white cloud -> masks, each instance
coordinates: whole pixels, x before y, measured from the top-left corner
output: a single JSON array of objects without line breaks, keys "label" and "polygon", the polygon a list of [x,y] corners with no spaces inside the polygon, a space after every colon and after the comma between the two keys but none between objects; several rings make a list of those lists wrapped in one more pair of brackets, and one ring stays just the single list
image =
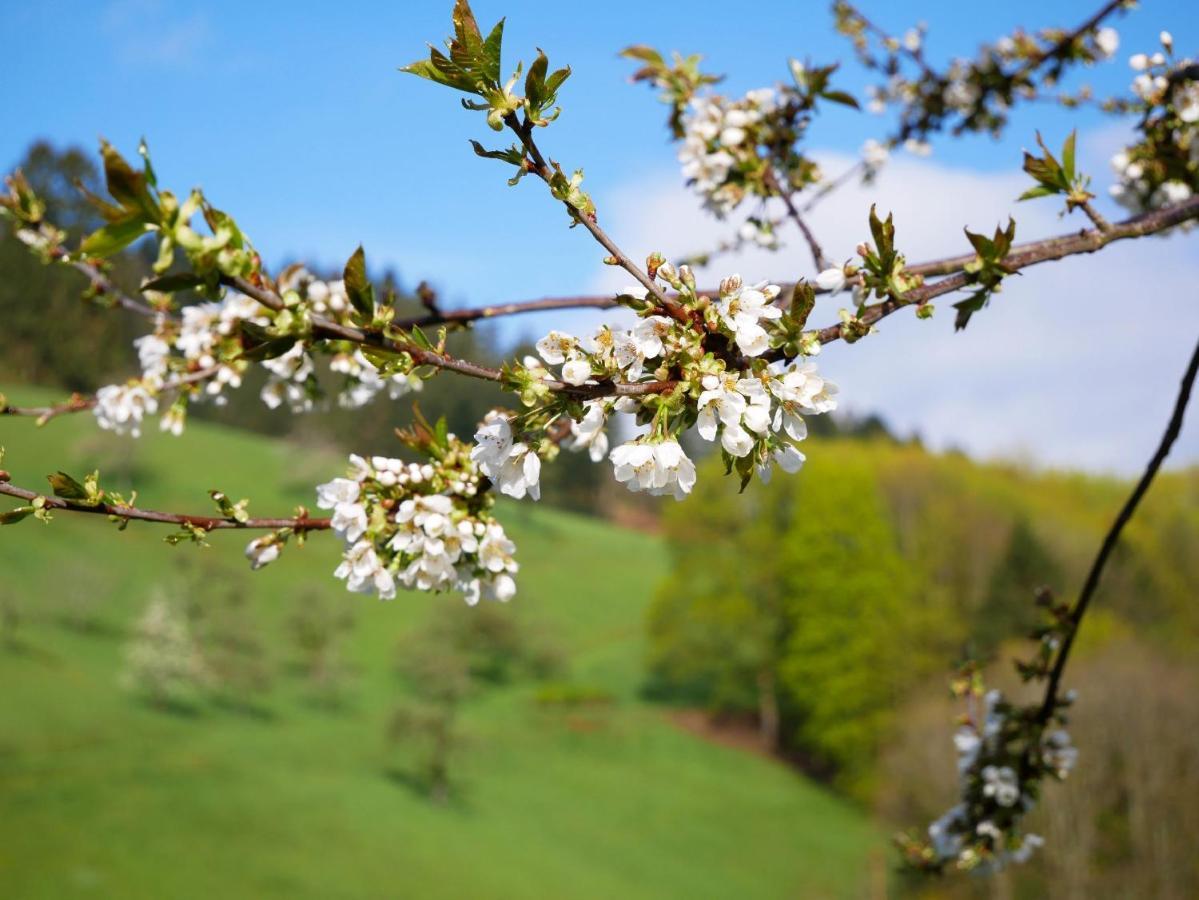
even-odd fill
[{"label": "white cloud", "polygon": [[[1097,253],[1033,267],[1013,279],[963,333],[953,333],[951,299],[943,297],[934,320],[921,322],[903,311],[881,323],[880,333],[852,346],[830,345],[821,358],[823,368],[839,383],[848,409],[880,413],[902,433],[917,431],[935,448],[958,447],[978,457],[1018,457],[1044,465],[1130,473],[1140,469],[1155,447],[1170,410],[1178,380],[1199,335],[1199,258],[1193,234],[1120,243]],[[1015,216],[1019,242],[1084,226],[1080,215],[1061,221],[1052,199],[1019,204],[1013,200],[1028,184],[1022,172],[989,173],[948,167],[933,160],[894,160],[873,187],[847,186],[812,213],[809,220],[830,258],[847,259],[867,233],[869,204],[894,213],[899,247],[914,261],[969,251],[961,226],[987,231]],[[599,199],[605,227],[637,258],[656,248],[674,257],[712,246],[736,228],[736,220],[722,224],[701,213],[694,198],[671,172],[627,186]],[[749,279],[789,280],[812,272],[808,250],[787,228],[788,247],[778,254],[756,251],[716,262],[699,279],[706,284],[736,270]],[[1175,464],[1199,461],[1198,409],[1170,459]],[[599,292],[618,288],[629,279],[609,269],[592,286]],[[1093,160],[1115,137],[1102,133],[1079,149]],[[834,322],[838,303],[827,299],[818,304],[814,322]],[[850,162],[827,153],[821,157],[827,171],[837,173]],[[1097,184],[1105,186],[1107,173],[1096,169]]]}]

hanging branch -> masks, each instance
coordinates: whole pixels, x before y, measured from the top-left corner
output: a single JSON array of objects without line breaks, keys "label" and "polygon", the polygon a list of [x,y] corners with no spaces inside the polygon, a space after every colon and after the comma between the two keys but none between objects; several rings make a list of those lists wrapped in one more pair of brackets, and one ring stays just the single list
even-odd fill
[{"label": "hanging branch", "polygon": [[1199,344],[1197,344],[1181,382],[1172,413],[1157,449],[1138,482],[1111,525],[1090,568],[1077,600],[1068,615],[1069,628],[1049,675],[1039,716],[1040,722],[1047,722],[1056,706],[1058,690],[1076,635],[1100,582],[1105,566],[1118,543],[1123,530],[1133,516],[1181,432],[1185,413],[1199,369]]}]

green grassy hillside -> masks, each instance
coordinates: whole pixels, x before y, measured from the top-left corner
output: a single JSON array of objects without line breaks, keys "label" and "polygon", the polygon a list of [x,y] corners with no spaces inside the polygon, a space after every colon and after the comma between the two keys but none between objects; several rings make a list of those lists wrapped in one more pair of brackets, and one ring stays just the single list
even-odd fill
[{"label": "green grassy hillside", "polygon": [[[49,526],[31,520],[0,530],[0,591],[21,614],[17,647],[0,651],[0,896],[17,898],[698,897],[835,897],[861,895],[871,863],[883,860],[884,842],[859,811],[779,764],[704,742],[677,729],[636,696],[642,679],[644,610],[664,567],[656,539],[541,508],[510,504],[504,515],[522,561],[520,614],[555,633],[571,658],[569,681],[615,695],[609,707],[555,711],[537,705],[531,683],[491,691],[468,708],[460,790],[450,804],[437,806],[387,775],[395,760],[384,738],[385,723],[401,689],[393,670],[397,641],[436,603],[458,603],[458,598],[402,596],[390,604],[345,593],[330,576],[338,557],[333,539],[318,537],[260,573],[243,575],[278,678],[255,715],[207,705],[192,715],[168,714],[140,702],[118,686],[125,630],[145,606],[152,586],[177,584],[178,558],[203,554],[242,569],[244,535],[216,534],[210,549],[162,544],[163,530],[133,523],[123,535],[104,520],[59,514]],[[45,486],[44,475],[60,467],[78,475],[96,463],[112,488],[138,487],[140,505],[206,512],[210,487],[251,498],[255,514],[282,514],[313,497],[311,485],[340,473],[342,462],[317,449],[283,445],[197,424],[180,440],[149,433],[138,442],[99,433],[86,415],[35,428],[29,420],[0,420],[0,437],[15,484]],[[357,619],[348,655],[356,670],[344,708],[314,707],[299,680],[288,675],[284,624],[299,589],[308,585],[354,607]],[[63,608],[95,600],[104,628],[82,633],[59,625]],[[51,399],[47,393],[12,388],[13,402]]]}]

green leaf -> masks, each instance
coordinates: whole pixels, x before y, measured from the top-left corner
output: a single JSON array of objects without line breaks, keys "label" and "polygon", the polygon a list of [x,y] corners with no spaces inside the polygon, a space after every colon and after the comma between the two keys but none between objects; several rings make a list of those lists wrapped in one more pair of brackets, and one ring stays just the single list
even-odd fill
[{"label": "green leaf", "polygon": [[89,496],[83,485],[64,472],[60,471],[47,477],[55,495],[61,498],[71,500],[87,500]]},{"label": "green leaf", "polygon": [[978,291],[968,298],[952,305],[957,311],[954,326],[956,332],[965,329],[972,315],[985,307],[990,293],[986,291]]},{"label": "green leaf", "polygon": [[819,95],[824,99],[860,110],[860,105],[856,98],[847,92],[837,90],[835,91],[827,91]]},{"label": "green leaf", "polygon": [[1062,168],[1067,182],[1072,184],[1075,179],[1075,154],[1076,130],[1073,130],[1064,142],[1062,153]]},{"label": "green leaf", "polygon": [[482,68],[486,77],[493,82],[499,82],[501,75],[501,60],[502,42],[505,19],[501,18],[493,28],[483,45],[482,52]]},{"label": "green leaf", "polygon": [[894,232],[893,217],[890,212],[885,222],[879,219],[874,205],[871,206],[869,223],[871,231],[880,260],[882,272],[889,274],[893,271],[896,255],[894,248]]},{"label": "green leaf", "polygon": [[344,284],[349,299],[360,315],[367,319],[373,318],[375,309],[375,299],[374,286],[368,279],[366,275],[364,248],[360,245],[348,261],[344,270]]},{"label": "green leaf", "polygon": [[81,245],[81,251],[88,255],[101,258],[113,255],[132,243],[152,229],[143,219],[138,218],[110,224],[102,227],[85,238]]},{"label": "green leaf", "polygon": [[103,158],[107,189],[112,197],[122,206],[132,211],[139,210],[148,221],[160,221],[161,212],[148,187],[145,175],[134,170],[117,150],[106,141],[101,141],[101,153]]},{"label": "green leaf", "polygon": [[280,336],[273,334],[267,329],[248,320],[241,320],[240,325],[243,349],[240,355],[242,359],[257,361],[272,359],[287,353],[300,338],[295,335],[286,335]]},{"label": "green leaf", "polygon": [[138,152],[143,160],[143,170],[145,180],[150,187],[157,188],[157,182],[156,174],[151,164],[148,147],[145,137],[144,136],[139,140]]},{"label": "green leaf", "polygon": [[434,346],[427,336],[419,326],[414,326],[409,333],[413,343],[425,350],[435,350]]},{"label": "green leaf", "polygon": [[206,285],[206,279],[202,276],[193,273],[181,272],[166,275],[148,281],[141,286],[141,291],[154,291],[168,293],[200,287]]},{"label": "green leaf", "polygon": [[664,65],[664,60],[661,54],[654,49],[646,45],[631,45],[618,52],[620,57],[638,60],[655,65]]},{"label": "green leaf", "polygon": [[1056,189],[1042,185],[1037,185],[1027,190],[1017,198],[1018,202],[1056,194],[1058,192]]},{"label": "green leaf", "polygon": [[34,507],[30,506],[16,508],[2,513],[0,513],[0,525],[9,525],[19,522],[31,514],[35,511]]},{"label": "green leaf", "polygon": [[514,144],[508,150],[486,150],[480,142],[472,139],[470,142],[476,154],[481,157],[503,161],[523,169],[524,163],[524,152]]}]

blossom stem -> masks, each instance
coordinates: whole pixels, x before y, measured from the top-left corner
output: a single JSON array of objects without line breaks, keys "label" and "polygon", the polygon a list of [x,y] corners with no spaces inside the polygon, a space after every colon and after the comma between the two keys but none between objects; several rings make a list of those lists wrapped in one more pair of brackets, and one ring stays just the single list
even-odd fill
[{"label": "blossom stem", "polygon": [[[668,296],[648,273],[635,263],[621,250],[592,217],[582,214],[567,202],[563,201],[572,218],[583,226],[622,268],[638,281],[666,312],[678,321],[688,325],[694,325],[692,317],[684,307]],[[527,120],[520,122],[515,114],[509,114],[504,121],[517,136],[526,150],[533,165],[533,172],[547,184],[551,183],[553,172],[532,137],[532,124]]]},{"label": "blossom stem", "polygon": [[767,167],[764,180],[767,187],[781,199],[787,211],[788,215],[800,231],[810,250],[817,271],[823,271],[829,267],[821,246],[794,203],[790,192],[784,189],[778,180],[772,168]]},{"label": "blossom stem", "polygon": [[223,529],[272,529],[291,528],[298,532],[305,531],[325,530],[330,528],[330,519],[305,517],[285,518],[251,518],[241,522],[231,518],[178,514],[102,502],[94,505],[46,495],[18,487],[8,482],[8,473],[4,472],[0,474],[0,494],[28,501],[42,498],[46,508],[74,512],[105,515],[124,520],[137,520],[165,524],[187,525],[202,528],[207,531]]},{"label": "blossom stem", "polygon": [[1101,23],[1108,16],[1126,4],[1126,0],[1110,0],[1095,13],[1076,28],[1064,36],[1052,47],[1043,53],[1036,54],[1010,77],[1014,82],[1029,76],[1048,60],[1062,57],[1073,45],[1081,37]]},{"label": "blossom stem", "polygon": [[[58,416],[92,409],[97,403],[95,395],[86,395],[75,392],[64,402],[44,407],[18,407],[0,404],[0,415],[37,417],[39,426]],[[158,390],[162,392],[169,392],[184,386],[204,381],[219,372],[220,366],[212,366],[183,375]]]},{"label": "blossom stem", "polygon": [[[52,244],[47,251],[51,259],[76,270],[89,279],[93,292],[111,298],[117,305],[129,311],[151,318],[166,314],[152,306],[123,292],[96,264],[80,259],[72,258],[69,253],[60,246]],[[49,239],[53,236],[52,231],[43,223],[38,226],[37,231],[40,238]]]},{"label": "blossom stem", "polygon": [[1084,201],[1079,206],[1100,232],[1109,232],[1113,229],[1111,223],[1088,201]]},{"label": "blossom stem", "polygon": [[1075,604],[1068,614],[1069,627],[1048,677],[1044,700],[1037,715],[1042,724],[1047,722],[1057,705],[1057,692],[1077,632],[1098,586],[1106,564],[1117,545],[1122,531],[1137,509],[1180,433],[1185,413],[1199,369],[1199,344],[1197,344],[1182,379],[1172,413],[1158,447],[1137,484],[1119,512],[1109,529],[1092,564]]}]

